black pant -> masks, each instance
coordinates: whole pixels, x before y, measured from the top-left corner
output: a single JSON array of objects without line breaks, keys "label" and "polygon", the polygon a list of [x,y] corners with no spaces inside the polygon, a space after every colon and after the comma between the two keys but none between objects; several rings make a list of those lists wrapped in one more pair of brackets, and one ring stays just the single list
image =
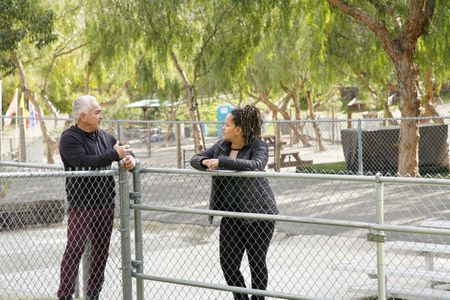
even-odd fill
[{"label": "black pant", "polygon": [[[251,283],[253,289],[265,290],[268,282],[268,274],[266,262],[266,257],[273,234],[275,225],[274,221],[255,220],[251,221],[241,219],[224,217],[221,221],[220,228],[220,263],[227,284],[231,286],[245,287],[245,282],[242,274],[240,268],[243,257],[244,251],[247,251],[248,258],[251,274]],[[248,294],[233,293],[234,300],[248,300]],[[263,296],[252,295],[251,300],[264,300]]]}]

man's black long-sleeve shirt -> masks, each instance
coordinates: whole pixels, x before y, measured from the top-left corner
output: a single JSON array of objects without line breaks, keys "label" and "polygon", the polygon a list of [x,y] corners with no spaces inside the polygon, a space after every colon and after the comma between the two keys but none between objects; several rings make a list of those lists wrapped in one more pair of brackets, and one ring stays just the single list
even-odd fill
[{"label": "man's black long-sleeve shirt", "polygon": [[[120,158],[117,152],[113,148],[117,141],[112,135],[103,130],[97,130],[91,133],[86,132],[74,125],[69,128],[62,133],[60,141],[59,150],[64,166],[65,170],[102,170],[109,169],[113,161],[119,161]],[[71,207],[94,209],[114,206],[115,188],[114,178],[111,176],[91,176],[89,177],[70,177],[66,178],[66,189],[69,205]]]}]

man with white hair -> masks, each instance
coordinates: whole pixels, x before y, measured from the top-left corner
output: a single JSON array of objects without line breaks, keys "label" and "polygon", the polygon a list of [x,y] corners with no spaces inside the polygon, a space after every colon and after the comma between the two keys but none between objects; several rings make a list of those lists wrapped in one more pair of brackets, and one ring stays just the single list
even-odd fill
[{"label": "man with white hair", "polygon": [[[87,284],[87,299],[92,300],[99,299],[99,294],[102,288],[114,218],[115,183],[113,176],[91,176],[87,177],[66,177],[66,190],[68,202],[68,217],[67,242],[61,265],[60,276],[60,284],[57,293],[58,299],[71,300],[74,292],[81,258],[87,241],[90,240],[91,250],[89,264],[89,278]],[[135,165],[135,161],[127,145],[123,146],[110,134],[103,130],[99,129],[102,119],[102,110],[95,97],[84,94],[73,101],[72,112],[76,124],[64,131],[61,136],[59,150],[66,171],[73,170],[101,170],[110,169],[112,162],[119,161],[126,169],[131,170]]]}]

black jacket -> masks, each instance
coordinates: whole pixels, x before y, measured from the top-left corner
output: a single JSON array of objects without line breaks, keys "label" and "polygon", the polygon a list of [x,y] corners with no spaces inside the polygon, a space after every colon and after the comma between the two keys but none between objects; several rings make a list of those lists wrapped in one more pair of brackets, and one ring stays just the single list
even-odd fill
[{"label": "black jacket", "polygon": [[[267,178],[229,177],[213,176],[210,203],[210,209],[219,210],[251,213],[270,214],[278,214],[275,198],[269,184]],[[224,140],[219,140],[216,144],[197,155],[193,156],[190,162],[192,167],[201,170],[207,169],[202,164],[202,160],[212,158],[219,158],[219,170],[252,171],[263,171],[268,161],[268,148],[266,143],[257,139],[252,139],[239,151],[237,159],[232,159],[229,155],[231,151],[231,143]]]},{"label": "black jacket", "polygon": [[[117,141],[112,135],[102,130],[98,130],[92,133],[87,133],[74,125],[63,132],[61,136],[59,150],[64,166],[65,170],[101,170],[110,169],[112,162],[121,160],[118,154],[113,148]],[[95,208],[114,207],[115,187],[114,177],[110,176],[92,177],[66,177],[66,191],[69,203],[69,207]]]}]

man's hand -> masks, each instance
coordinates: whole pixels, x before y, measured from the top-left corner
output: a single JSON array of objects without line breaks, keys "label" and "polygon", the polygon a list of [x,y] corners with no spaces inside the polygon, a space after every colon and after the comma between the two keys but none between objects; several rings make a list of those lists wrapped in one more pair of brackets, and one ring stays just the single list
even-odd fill
[{"label": "man's hand", "polygon": [[134,157],[130,155],[126,155],[126,157],[124,158],[119,162],[121,166],[122,166],[128,170],[132,170],[135,166],[136,162]]},{"label": "man's hand", "polygon": [[120,159],[124,159],[128,154],[131,149],[129,145],[126,145],[120,146],[118,141],[114,146],[114,150],[118,153]]}]

